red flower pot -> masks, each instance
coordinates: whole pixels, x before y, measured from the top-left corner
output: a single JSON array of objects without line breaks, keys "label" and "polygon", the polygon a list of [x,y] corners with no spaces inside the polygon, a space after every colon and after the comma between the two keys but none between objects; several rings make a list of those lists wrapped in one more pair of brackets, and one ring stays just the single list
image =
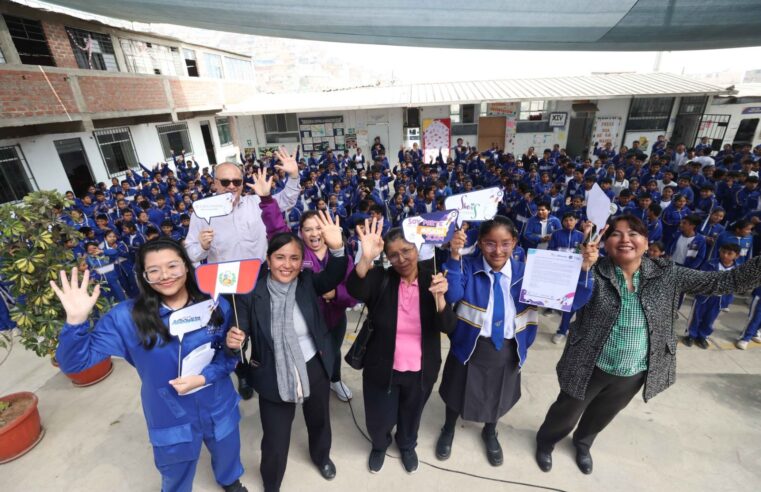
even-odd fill
[{"label": "red flower pot", "polygon": [[102,361],[81,372],[75,373],[65,373],[72,381],[75,386],[84,387],[98,383],[110,375],[113,370],[113,366],[110,356]]},{"label": "red flower pot", "polygon": [[38,409],[38,398],[34,393],[26,392],[21,392],[1,397],[0,401],[9,402],[16,405],[25,406],[20,414],[14,414],[12,404],[10,420],[0,428],[0,464],[8,462],[21,456],[33,448],[44,436],[44,430],[41,425]]}]

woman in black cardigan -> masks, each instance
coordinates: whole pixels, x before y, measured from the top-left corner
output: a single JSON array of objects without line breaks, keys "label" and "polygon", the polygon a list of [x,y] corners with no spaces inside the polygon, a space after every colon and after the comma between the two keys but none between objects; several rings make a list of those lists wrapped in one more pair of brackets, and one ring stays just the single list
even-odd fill
[{"label": "woman in black cardigan", "polygon": [[330,335],[319,308],[318,297],[336,288],[343,279],[347,265],[341,229],[324,211],[318,217],[324,241],[328,245],[330,257],[324,270],[318,273],[302,268],[304,245],[300,238],[290,233],[279,233],[270,240],[267,255],[267,264],[262,266],[256,287],[251,293],[237,298],[240,328],[231,328],[227,337],[227,348],[237,352],[247,337],[251,337],[250,383],[259,395],[260,416],[262,423],[261,461],[260,468],[265,491],[279,491],[286,468],[292,423],[297,403],[301,403],[308,432],[310,457],[326,480],[335,478],[336,469],[329,457],[332,439],[329,412],[329,388],[333,359]]},{"label": "woman in black cardigan", "polygon": [[[410,474],[417,470],[418,460],[415,450],[422,411],[437,379],[441,363],[440,332],[448,333],[454,329],[456,321],[454,313],[443,297],[447,287],[446,277],[441,273],[434,275],[431,262],[418,262],[418,252],[415,245],[406,241],[400,228],[392,229],[381,239],[382,221],[365,222],[364,232],[358,228],[362,249],[362,257],[349,277],[346,284],[348,293],[368,306],[374,329],[373,333],[367,344],[363,374],[363,391],[367,428],[372,440],[372,449],[368,463],[371,473],[377,473],[382,468],[386,450],[391,442],[391,431],[396,426],[396,438],[404,468]],[[383,250],[392,265],[391,270],[373,266],[373,261]]]}]

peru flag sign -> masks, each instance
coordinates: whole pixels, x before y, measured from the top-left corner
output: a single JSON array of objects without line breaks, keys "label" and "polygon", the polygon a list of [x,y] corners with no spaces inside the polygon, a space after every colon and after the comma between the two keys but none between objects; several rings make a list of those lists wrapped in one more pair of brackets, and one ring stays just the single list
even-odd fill
[{"label": "peru flag sign", "polygon": [[221,294],[245,294],[250,292],[254,289],[262,263],[261,259],[250,259],[246,260],[206,264],[198,266],[195,271],[197,284],[200,290],[215,299]]}]

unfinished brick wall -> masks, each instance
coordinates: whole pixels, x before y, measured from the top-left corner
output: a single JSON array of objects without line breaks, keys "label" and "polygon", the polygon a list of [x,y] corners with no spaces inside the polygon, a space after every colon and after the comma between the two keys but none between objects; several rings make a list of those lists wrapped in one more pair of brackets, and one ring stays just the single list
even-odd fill
[{"label": "unfinished brick wall", "polygon": [[78,68],[78,67],[67,32],[62,24],[55,24],[43,20],[42,24],[48,43],[51,52],[56,62],[56,66],[66,68]]},{"label": "unfinished brick wall", "polygon": [[65,115],[67,111],[72,115],[78,112],[73,92],[65,75],[58,73],[47,73],[49,84],[42,72],[38,70],[29,72],[13,71],[0,71],[0,118],[28,118],[46,116],[56,116]]},{"label": "unfinished brick wall", "polygon": [[80,88],[88,113],[169,109],[169,104],[164,91],[163,82],[161,77],[89,76],[78,76]]}]

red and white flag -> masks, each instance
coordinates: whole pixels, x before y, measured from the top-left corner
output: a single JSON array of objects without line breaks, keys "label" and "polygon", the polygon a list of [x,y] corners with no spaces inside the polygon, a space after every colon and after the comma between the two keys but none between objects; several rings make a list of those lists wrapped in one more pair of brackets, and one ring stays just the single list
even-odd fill
[{"label": "red and white flag", "polygon": [[201,265],[195,269],[197,283],[200,290],[215,299],[221,294],[245,294],[250,292],[254,289],[262,262],[259,258],[239,261],[216,263]]}]

